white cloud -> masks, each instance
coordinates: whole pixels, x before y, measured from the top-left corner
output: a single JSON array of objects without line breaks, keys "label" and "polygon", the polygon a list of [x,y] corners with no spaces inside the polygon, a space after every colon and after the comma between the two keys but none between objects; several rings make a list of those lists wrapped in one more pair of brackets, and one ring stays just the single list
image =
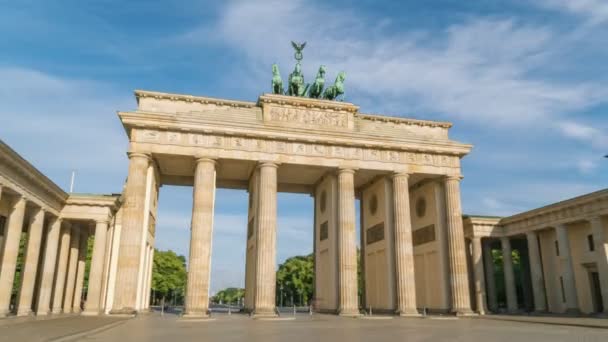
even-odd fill
[{"label": "white cloud", "polygon": [[11,67],[0,67],[0,116],[1,120],[0,131],[2,139],[61,186],[66,186],[72,169],[77,171],[75,192],[120,192],[126,170],[126,150],[128,140],[115,113],[117,109],[133,107],[135,102],[128,93],[119,95],[116,89],[103,83],[87,80],[66,78],[31,69]]},{"label": "white cloud", "polygon": [[[413,112],[428,112],[480,125],[492,125],[496,127],[529,127],[536,123],[557,118],[566,112],[583,110],[602,101],[606,93],[605,88],[591,82],[561,82],[557,80],[546,80],[534,75],[543,65],[554,63],[551,59],[555,49],[561,49],[561,38],[549,27],[525,24],[515,19],[475,19],[459,24],[455,24],[440,32],[415,31],[394,33],[384,29],[384,25],[367,22],[355,13],[344,11],[337,17],[329,8],[308,5],[305,1],[272,1],[263,6],[248,2],[233,2],[228,5],[215,25],[203,25],[192,32],[214,32],[213,39],[227,44],[247,56],[255,81],[243,80],[244,84],[254,84],[259,91],[259,84],[267,80],[271,63],[289,61],[280,64],[284,79],[292,66],[290,39],[309,41],[304,60],[305,75],[312,75],[319,64],[326,64],[329,68],[328,78],[332,79],[339,70],[347,70],[347,100],[355,93],[358,103],[367,103],[378,109],[400,115],[409,115]],[[273,8],[274,15],[269,17],[266,8]],[[299,25],[284,25],[295,21]],[[191,33],[190,38],[201,37]]]},{"label": "white cloud", "polygon": [[588,143],[595,147],[599,149],[608,148],[608,134],[605,133],[605,130],[601,130],[595,127],[592,127],[588,125],[570,121],[563,121],[558,123],[558,127],[565,136]]},{"label": "white cloud", "polygon": [[608,3],[604,0],[543,0],[539,3],[546,7],[551,8],[581,16],[587,19],[590,24],[601,24],[608,21]]}]

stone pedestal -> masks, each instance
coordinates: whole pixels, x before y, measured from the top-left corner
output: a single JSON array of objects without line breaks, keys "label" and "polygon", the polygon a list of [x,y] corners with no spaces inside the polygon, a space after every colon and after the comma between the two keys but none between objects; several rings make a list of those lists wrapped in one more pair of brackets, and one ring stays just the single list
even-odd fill
[{"label": "stone pedestal", "polygon": [[57,265],[57,273],[53,292],[52,313],[57,314],[62,313],[64,293],[65,291],[66,278],[67,278],[66,274],[68,266],[71,241],[71,225],[65,221],[61,228],[59,253]]},{"label": "stone pedestal", "polygon": [[21,274],[21,284],[17,304],[17,316],[26,316],[32,313],[32,302],[38,267],[39,257],[44,227],[45,212],[43,209],[39,209],[33,216],[29,225],[27,244],[23,266],[23,270]]},{"label": "stone pedestal", "polygon": [[470,296],[468,275],[467,268],[467,261],[465,251],[464,231],[462,221],[462,216],[460,196],[460,177],[456,176],[449,176],[445,178],[445,192],[446,196],[448,255],[448,261],[450,273],[450,281],[452,304],[451,311],[458,315],[468,315],[473,314],[470,304]]},{"label": "stone pedestal", "polygon": [[67,272],[64,296],[63,303],[63,313],[71,313],[73,309],[74,298],[74,294],[76,283],[76,279],[78,268],[78,262],[80,246],[80,226],[73,226],[71,230],[69,258]]},{"label": "stone pedestal", "polygon": [[404,173],[400,173],[393,176],[394,216],[394,225],[395,233],[394,240],[396,273],[397,305],[397,313],[402,316],[419,316],[416,304],[416,293],[414,264],[411,222],[409,196],[409,187],[408,183],[409,175]]},{"label": "stone pedestal", "polygon": [[338,245],[339,265],[338,269],[339,277],[339,314],[343,316],[359,316],[358,299],[357,265],[356,246],[355,217],[354,169],[340,169],[338,172]]},{"label": "stone pedestal", "polygon": [[26,205],[26,198],[20,197],[15,202],[9,214],[4,247],[4,251],[2,259],[2,267],[0,270],[0,317],[6,317],[9,313],[9,308],[15,273],[18,253],[23,224]]},{"label": "stone pedestal", "polygon": [[481,239],[480,237],[473,237],[472,242],[472,259],[474,275],[474,282],[475,300],[477,308],[477,312],[481,315],[485,314],[487,310],[486,299],[486,290],[484,269],[483,256],[483,249]]},{"label": "stone pedestal", "polygon": [[43,269],[40,283],[40,287],[36,312],[37,316],[47,315],[51,310],[50,305],[53,286],[53,282],[55,275],[55,270],[57,259],[62,222],[60,218],[55,218],[50,224],[47,235],[46,242],[46,248],[43,263]]},{"label": "stone pedestal", "polygon": [[559,256],[561,267],[561,272],[563,280],[564,289],[566,300],[566,313],[577,314],[581,311],[578,304],[578,298],[576,290],[575,277],[572,262],[570,247],[568,236],[567,228],[565,224],[560,224],[555,227],[559,250]]},{"label": "stone pedestal", "polygon": [[278,165],[274,163],[265,162],[260,164],[259,169],[259,175],[260,179],[259,183],[258,224],[257,237],[256,272],[255,276],[256,282],[254,300],[254,317],[271,317],[276,316],[275,309],[276,277],[276,226],[277,204],[277,171]]},{"label": "stone pedestal", "polygon": [[87,297],[84,314],[89,315],[98,315],[101,309],[101,299],[102,281],[106,255],[106,244],[108,228],[108,221],[97,221],[95,229],[94,242],[91,261]]},{"label": "stone pedestal", "polygon": [[210,273],[211,263],[211,251],[213,224],[214,201],[216,181],[215,161],[210,159],[202,158],[197,160],[194,178],[192,222],[187,286],[184,313],[184,318],[195,317],[208,317]]},{"label": "stone pedestal", "polygon": [[507,308],[509,312],[513,313],[518,310],[518,302],[515,284],[515,280],[514,275],[512,257],[512,251],[509,237],[501,237],[501,243],[503,258],[503,266],[505,286],[507,304]]},{"label": "stone pedestal", "polygon": [[527,240],[531,279],[534,301],[534,310],[537,312],[543,312],[547,311],[545,288],[541,257],[538,242],[537,232],[531,231],[526,233]]},{"label": "stone pedestal", "polygon": [[142,238],[145,211],[147,174],[151,159],[148,155],[140,153],[129,153],[129,172],[124,197],[121,234],[115,285],[114,301],[110,314],[132,314],[136,313],[137,304],[139,271],[141,259]]}]

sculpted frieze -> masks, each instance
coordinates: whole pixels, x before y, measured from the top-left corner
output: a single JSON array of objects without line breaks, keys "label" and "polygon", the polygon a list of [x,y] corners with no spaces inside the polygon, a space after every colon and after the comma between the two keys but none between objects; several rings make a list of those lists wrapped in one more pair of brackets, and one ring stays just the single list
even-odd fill
[{"label": "sculpted frieze", "polygon": [[349,159],[371,161],[389,162],[446,167],[459,167],[459,158],[455,156],[391,150],[372,147],[358,147],[329,145],[317,143],[282,141],[244,137],[232,137],[198,133],[186,133],[154,131],[144,130],[139,136],[142,142],[158,143],[165,141],[203,147],[229,149],[256,152],[279,153],[307,156]]},{"label": "sculpted frieze", "polygon": [[295,108],[270,106],[265,116],[265,120],[270,121],[290,123],[301,125],[342,128],[348,128],[349,126],[349,113],[333,112],[326,112],[303,108]]}]

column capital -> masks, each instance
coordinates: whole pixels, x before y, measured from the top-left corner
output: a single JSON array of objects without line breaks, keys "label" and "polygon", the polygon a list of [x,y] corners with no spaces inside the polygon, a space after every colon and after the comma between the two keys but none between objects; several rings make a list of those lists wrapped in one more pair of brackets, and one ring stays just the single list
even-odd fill
[{"label": "column capital", "polygon": [[412,174],[404,171],[397,171],[392,174],[392,178],[394,179],[397,178],[404,178],[409,179],[409,178],[411,175]]},{"label": "column capital", "polygon": [[145,158],[149,160],[147,161],[151,161],[152,159],[151,154],[147,153],[137,152],[127,152],[127,155],[129,159],[134,158]]},{"label": "column capital", "polygon": [[280,164],[280,163],[273,161],[259,161],[257,165],[258,168],[265,167],[269,167],[278,168]]},{"label": "column capital", "polygon": [[217,162],[218,163],[216,159],[205,156],[198,156],[196,157],[195,158],[195,162],[196,164],[203,163],[211,163],[215,166],[213,167],[217,166]]},{"label": "column capital", "polygon": [[354,174],[357,170],[356,168],[348,167],[339,167],[337,172],[339,173],[337,174],[347,173]]},{"label": "column capital", "polygon": [[587,219],[587,221],[591,223],[598,222],[598,221],[601,222],[601,218],[602,219],[600,215],[596,215],[594,216],[593,216]]},{"label": "column capital", "polygon": [[110,219],[109,218],[105,218],[103,219],[96,219],[95,222],[97,224],[104,224],[109,225],[110,221]]},{"label": "column capital", "polygon": [[447,181],[461,181],[464,177],[462,175],[458,174],[459,175],[445,175],[444,178]]}]

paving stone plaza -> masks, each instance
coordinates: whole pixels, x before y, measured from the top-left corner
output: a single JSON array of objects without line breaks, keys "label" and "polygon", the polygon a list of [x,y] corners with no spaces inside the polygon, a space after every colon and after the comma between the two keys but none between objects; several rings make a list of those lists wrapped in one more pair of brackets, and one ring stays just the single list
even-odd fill
[{"label": "paving stone plaza", "polygon": [[379,317],[372,319],[357,319],[315,314],[312,318],[307,314],[299,314],[295,317],[286,317],[282,320],[255,321],[244,315],[213,315],[213,320],[202,322],[180,320],[177,316],[170,314],[162,316],[158,312],[133,318],[85,317],[68,317],[36,322],[26,322],[9,325],[0,325],[0,340],[5,341],[57,342],[76,341],[99,342],[122,341],[148,341],[152,342],[175,341],[248,341],[256,342],[279,341],[392,341],[396,339],[404,341],[469,341],[473,340],[506,341],[520,340],[525,341],[605,341],[608,335],[608,325],[605,320],[589,319],[540,319],[543,323],[535,323],[534,319],[521,318],[517,321],[497,319],[463,318],[432,318],[400,319],[388,317]]}]

